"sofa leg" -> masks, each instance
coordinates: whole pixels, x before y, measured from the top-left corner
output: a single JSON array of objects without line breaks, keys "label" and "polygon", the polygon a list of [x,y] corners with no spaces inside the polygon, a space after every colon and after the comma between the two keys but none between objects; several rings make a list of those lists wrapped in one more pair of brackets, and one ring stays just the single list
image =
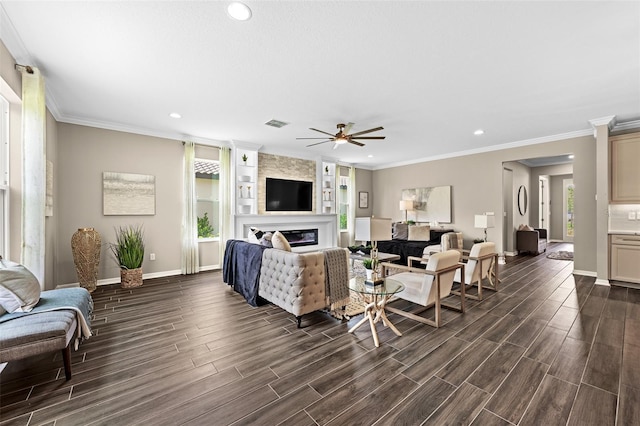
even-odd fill
[{"label": "sofa leg", "polygon": [[62,350],[63,360],[64,363],[65,377],[67,381],[71,379],[72,375],[71,368],[71,356],[70,349],[71,343],[68,344],[66,348]]},{"label": "sofa leg", "polygon": [[297,324],[297,328],[301,328],[301,322],[302,316],[296,316]]}]

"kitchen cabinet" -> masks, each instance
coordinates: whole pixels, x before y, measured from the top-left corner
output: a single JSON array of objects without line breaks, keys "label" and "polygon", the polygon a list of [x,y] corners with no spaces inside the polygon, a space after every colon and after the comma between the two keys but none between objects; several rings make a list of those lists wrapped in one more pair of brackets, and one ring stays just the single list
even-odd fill
[{"label": "kitchen cabinet", "polygon": [[610,250],[609,249],[610,257],[610,279],[613,280],[635,283],[640,283],[640,234],[612,234],[609,236]]},{"label": "kitchen cabinet", "polygon": [[611,162],[610,167],[610,201],[613,203],[640,203],[640,167],[638,167],[638,160],[640,157],[640,133],[633,133],[622,135],[609,137]]}]

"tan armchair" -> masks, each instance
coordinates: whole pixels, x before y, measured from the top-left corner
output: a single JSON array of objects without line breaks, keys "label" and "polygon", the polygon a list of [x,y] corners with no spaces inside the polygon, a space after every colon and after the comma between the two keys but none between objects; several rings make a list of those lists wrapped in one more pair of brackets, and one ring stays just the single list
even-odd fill
[{"label": "tan armchair", "polygon": [[[409,312],[387,305],[385,309],[393,313],[436,327],[441,327],[441,306],[456,310],[464,313],[464,285],[461,286],[461,296],[460,307],[444,303],[440,300],[450,295],[453,284],[454,274],[461,271],[464,278],[464,265],[459,262],[461,254],[456,250],[448,250],[444,252],[432,254],[429,258],[425,269],[387,263],[383,263],[383,274],[386,274],[385,267],[393,268],[394,271],[402,271],[386,278],[401,282],[405,288],[394,296],[419,305],[417,310]],[[431,307],[435,306],[435,319],[433,320],[416,315]]]},{"label": "tan armchair", "polygon": [[449,232],[442,235],[440,244],[434,245],[426,246],[423,251],[422,257],[410,256],[407,259],[407,266],[413,266],[413,262],[419,262],[423,265],[426,265],[431,254],[445,251],[453,249],[462,253],[463,249],[463,234],[460,232]]},{"label": "tan armchair", "polygon": [[[498,273],[498,255],[495,248],[495,243],[491,242],[475,243],[470,251],[466,254],[462,256],[463,262],[467,262],[464,271],[456,271],[454,281],[461,284],[460,286],[461,290],[465,287],[465,283],[470,286],[476,285],[478,288],[478,296],[466,294],[467,297],[477,300],[482,300],[482,289],[486,288],[497,291],[499,282]],[[459,294],[463,291],[459,292],[453,291],[454,294]],[[493,279],[495,277],[495,284]]]}]

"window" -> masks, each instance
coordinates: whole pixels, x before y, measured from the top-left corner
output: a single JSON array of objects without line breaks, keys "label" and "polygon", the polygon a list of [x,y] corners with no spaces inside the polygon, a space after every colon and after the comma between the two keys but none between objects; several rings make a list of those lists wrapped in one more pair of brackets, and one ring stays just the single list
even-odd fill
[{"label": "window", "polygon": [[[349,170],[345,167],[340,167],[339,185],[338,192],[339,196],[338,201],[340,229],[342,231],[348,231],[348,222],[349,200],[350,200],[349,193],[349,184],[350,180],[348,174]],[[346,172],[346,176],[345,177],[344,172]]]},{"label": "window", "polygon": [[220,234],[219,205],[219,190],[220,166],[219,161],[195,158],[195,182],[197,205],[197,216],[198,238],[202,239],[207,238],[218,238]]},{"label": "window", "polygon": [[0,187],[0,256],[4,257],[8,257],[8,223],[9,219],[8,210],[9,178],[9,103],[4,97],[0,96]]}]

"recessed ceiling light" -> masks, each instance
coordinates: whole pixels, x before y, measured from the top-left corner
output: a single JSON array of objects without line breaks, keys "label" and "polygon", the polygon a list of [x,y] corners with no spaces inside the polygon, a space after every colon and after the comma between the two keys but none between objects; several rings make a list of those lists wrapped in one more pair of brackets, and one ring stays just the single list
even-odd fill
[{"label": "recessed ceiling light", "polygon": [[481,129],[477,129],[479,130],[474,131],[474,135],[478,135],[477,136],[485,134],[483,133],[485,132]]},{"label": "recessed ceiling light", "polygon": [[233,18],[240,21],[245,21],[250,19],[252,15],[251,9],[243,3],[235,1],[229,4],[227,10],[229,15]]},{"label": "recessed ceiling light", "polygon": [[567,156],[569,157],[567,158],[571,159],[574,159],[574,155],[572,154]]},{"label": "recessed ceiling light", "polygon": [[176,119],[182,118],[182,116],[178,113],[174,112],[169,114],[170,117]]},{"label": "recessed ceiling light", "polygon": [[368,158],[373,158],[374,156],[370,154],[369,153]]}]

